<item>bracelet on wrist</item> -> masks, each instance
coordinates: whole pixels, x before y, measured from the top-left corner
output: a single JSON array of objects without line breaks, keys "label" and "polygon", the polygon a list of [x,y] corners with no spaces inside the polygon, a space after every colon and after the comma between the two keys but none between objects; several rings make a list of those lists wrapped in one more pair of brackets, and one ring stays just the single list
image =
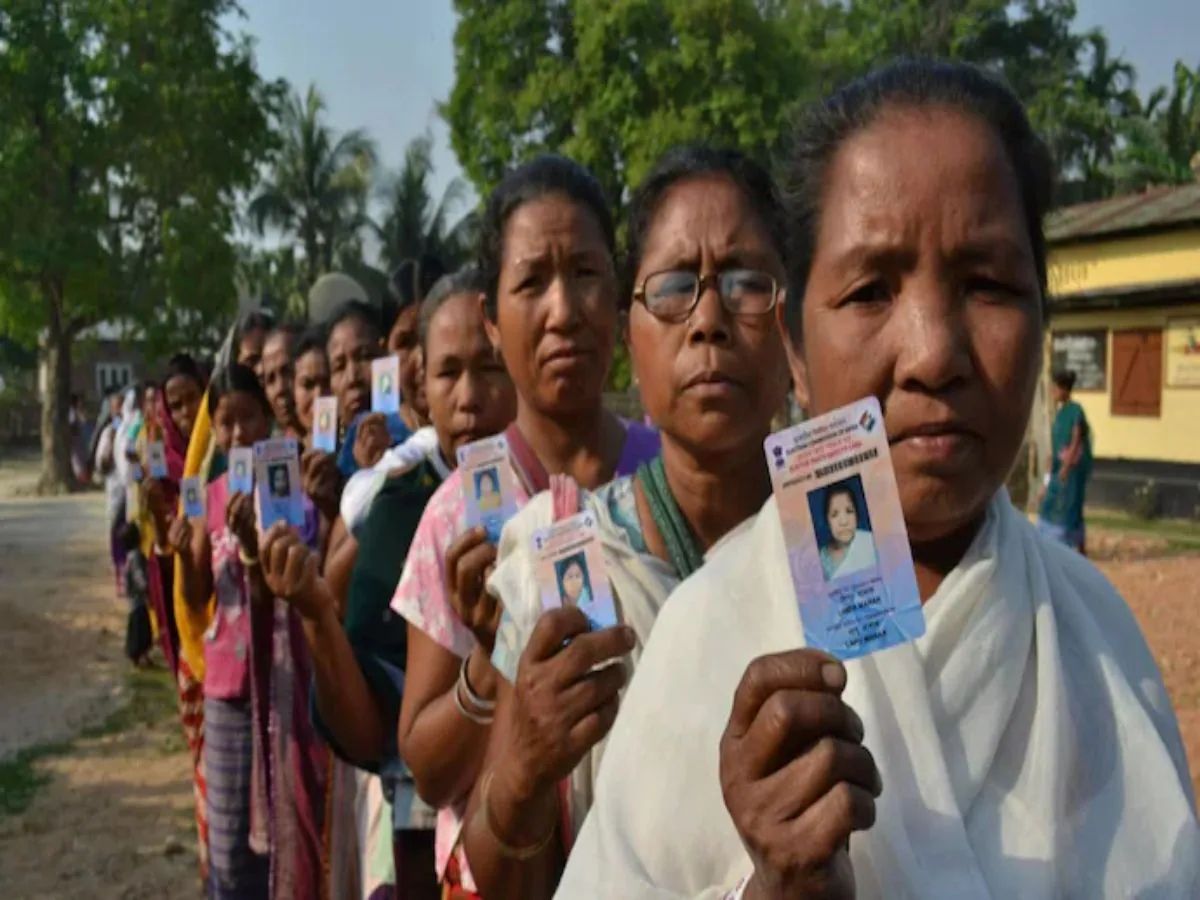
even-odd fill
[{"label": "bracelet on wrist", "polygon": [[490,791],[494,777],[494,770],[488,770],[483,777],[481,788],[481,798],[478,813],[487,831],[496,844],[501,855],[516,861],[527,861],[540,855],[551,843],[557,832],[557,823],[553,823],[545,837],[533,844],[522,846],[514,846],[504,841],[499,835],[498,830],[495,826],[490,805]]},{"label": "bracelet on wrist", "polygon": [[454,700],[456,707],[461,715],[468,720],[480,725],[490,725],[494,720],[494,714],[490,711],[484,711],[478,712],[468,708],[462,698],[460,685],[456,683],[453,693]]},{"label": "bracelet on wrist", "polygon": [[243,565],[248,568],[252,568],[259,565],[259,560],[257,556],[247,554],[239,545],[238,554],[239,559]]},{"label": "bracelet on wrist", "polygon": [[477,694],[470,684],[468,670],[471,653],[463,659],[460,669],[458,683],[469,704],[481,712],[489,713],[495,711],[496,701],[484,698]]}]

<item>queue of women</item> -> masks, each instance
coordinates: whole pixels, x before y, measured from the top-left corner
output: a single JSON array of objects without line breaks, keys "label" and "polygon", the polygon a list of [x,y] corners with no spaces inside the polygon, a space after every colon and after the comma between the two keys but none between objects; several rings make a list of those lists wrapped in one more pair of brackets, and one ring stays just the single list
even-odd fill
[{"label": "queue of women", "polygon": [[[157,619],[179,686],[181,716],[194,756],[196,817],[209,897],[663,898],[667,897],[1200,897],[1200,832],[1178,726],[1153,658],[1121,597],[1082,556],[1038,530],[1013,508],[1002,486],[1021,445],[1040,371],[1047,309],[1043,218],[1051,193],[1049,158],[1016,99],[1000,84],[962,64],[903,61],[847,85],[800,115],[784,170],[786,203],[765,168],[738,152],[693,145],[668,151],[631,196],[619,251],[615,221],[594,176],[565,157],[540,156],[510,171],[486,201],[476,266],[437,278],[432,262],[405,270],[384,313],[352,295],[314,331],[299,333],[255,315],[239,323],[228,359],[207,380],[186,356],[173,360],[146,427],[166,445],[169,477],[143,483],[139,504]],[[928,630],[918,641],[846,663],[806,646],[762,445],[791,391],[809,416],[873,395],[880,400]],[[575,605],[543,610],[534,571],[532,532],[581,509],[593,512],[619,624],[596,629]],[[252,498],[228,490],[227,455],[278,433],[300,439],[306,525],[258,527]],[[457,450],[500,432],[507,436],[518,506],[497,544],[467,525]],[[872,565],[853,494],[831,492],[824,505],[833,542],[821,555],[826,571]],[[651,428],[606,412],[601,396],[617,338],[625,339]],[[401,413],[369,414],[371,360],[388,352],[400,355]],[[344,431],[337,454],[312,447],[314,400],[332,393]],[[196,474],[207,483],[206,517],[190,520],[178,510],[179,480]]]}]

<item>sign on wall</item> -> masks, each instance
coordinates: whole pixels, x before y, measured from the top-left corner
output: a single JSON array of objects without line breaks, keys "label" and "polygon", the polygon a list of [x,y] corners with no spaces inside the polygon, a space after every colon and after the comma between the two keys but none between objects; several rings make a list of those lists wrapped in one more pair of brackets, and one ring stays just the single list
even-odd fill
[{"label": "sign on wall", "polygon": [[1090,391],[1105,391],[1107,386],[1107,331],[1103,329],[1094,330],[1054,332],[1052,336],[1052,372],[1069,370],[1075,372],[1077,377],[1075,390]]},{"label": "sign on wall", "polygon": [[1166,382],[1169,387],[1200,387],[1200,318],[1169,319],[1166,331]]}]

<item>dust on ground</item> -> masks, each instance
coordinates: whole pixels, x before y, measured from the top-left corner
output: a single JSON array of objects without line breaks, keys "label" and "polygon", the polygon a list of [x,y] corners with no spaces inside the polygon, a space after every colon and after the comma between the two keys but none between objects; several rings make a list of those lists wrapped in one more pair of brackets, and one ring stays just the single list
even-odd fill
[{"label": "dust on ground", "polygon": [[[174,710],[173,691],[166,670],[132,675],[122,650],[127,606],[116,596],[107,547],[103,497],[97,492],[50,498],[23,497],[37,480],[36,457],[0,459],[0,555],[0,763],[9,762],[5,787],[37,788],[27,810],[0,818],[0,869],[6,898],[153,898],[198,895],[189,759]],[[27,760],[29,748],[64,742],[83,733],[67,747]],[[146,693],[158,696],[155,703],[144,702]]]}]

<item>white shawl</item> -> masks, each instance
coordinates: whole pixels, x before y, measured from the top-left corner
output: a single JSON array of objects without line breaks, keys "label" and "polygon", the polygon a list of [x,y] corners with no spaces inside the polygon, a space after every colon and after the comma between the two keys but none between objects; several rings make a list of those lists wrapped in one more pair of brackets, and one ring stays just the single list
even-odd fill
[{"label": "white shawl", "polygon": [[[1073,551],[1042,540],[1001,491],[972,547],[925,607],[929,630],[917,641],[850,664],[845,700],[859,713],[884,786],[874,828],[850,839],[859,898],[1200,897],[1200,844],[1187,765],[1176,721],[1153,659],[1127,606],[1098,571]],[[723,803],[718,777],[718,745],[739,679],[753,658],[803,644],[777,511],[772,499],[753,523],[674,593],[663,610],[611,734],[592,812],[573,850],[558,898],[720,898],[753,870]]]},{"label": "white shawl", "polygon": [[[499,547],[496,567],[487,584],[490,592],[501,599],[506,611],[497,635],[493,661],[500,672],[511,681],[516,675],[516,664],[542,611],[539,589],[534,576],[533,531],[553,523],[552,493],[544,492],[535,497],[505,526]],[[635,552],[621,527],[613,520],[606,501],[589,492],[581,492],[582,504],[595,515],[606,568],[612,588],[619,621],[632,627],[637,637],[637,647],[632,651],[631,660],[635,666],[661,607],[678,582],[670,567],[656,558]],[[575,769],[571,775],[570,809],[572,835],[577,834],[591,803],[595,780],[605,743],[602,739]]]}]

